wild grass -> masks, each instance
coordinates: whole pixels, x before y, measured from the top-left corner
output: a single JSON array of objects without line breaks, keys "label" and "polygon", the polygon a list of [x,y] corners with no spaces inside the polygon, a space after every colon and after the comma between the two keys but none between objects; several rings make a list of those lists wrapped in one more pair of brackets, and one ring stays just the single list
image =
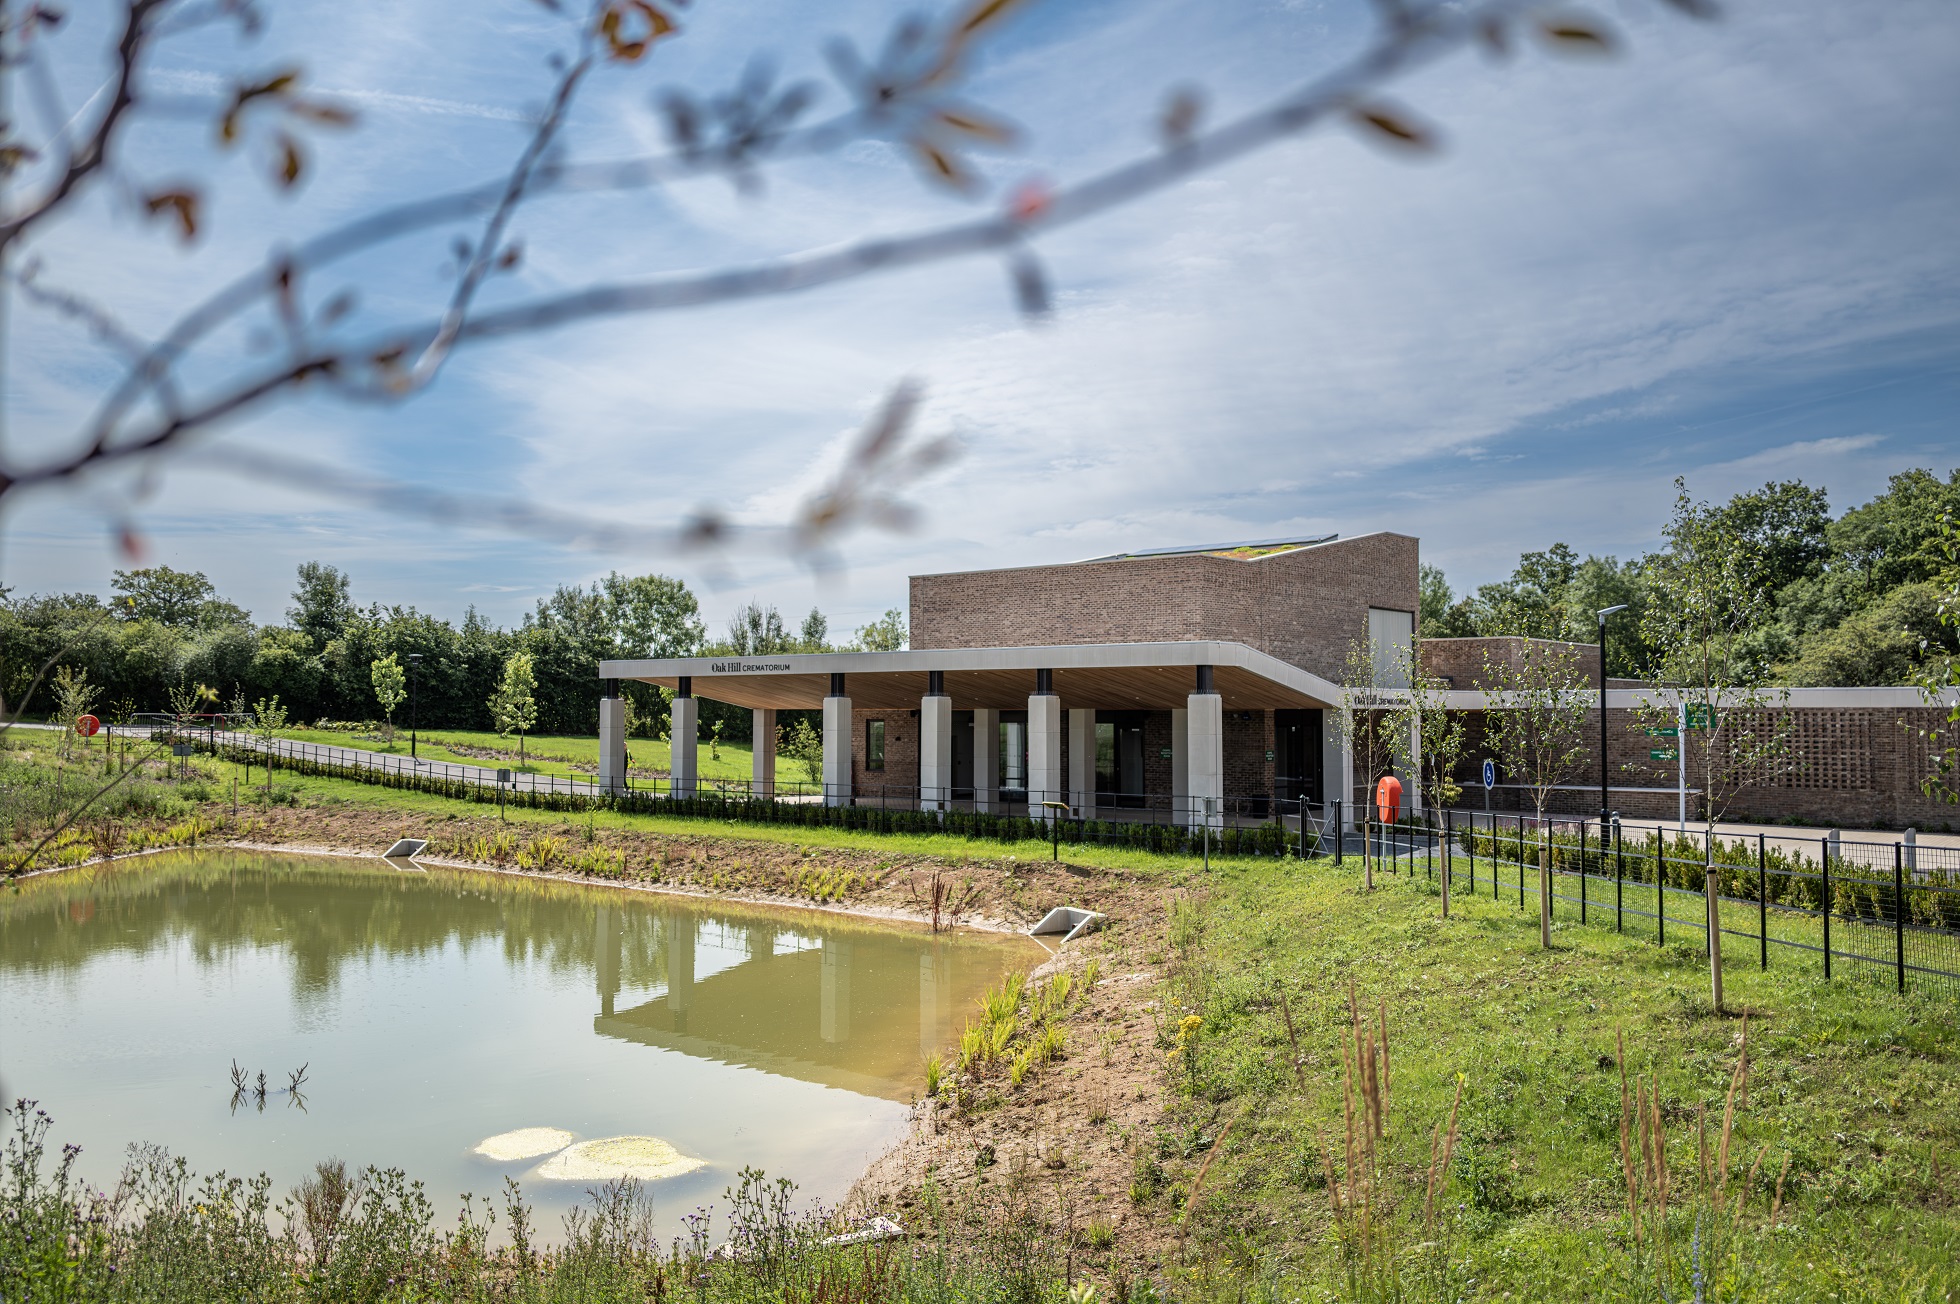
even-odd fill
[{"label": "wild grass", "polygon": [[652,1195],[637,1183],[616,1182],[594,1189],[547,1242],[515,1182],[506,1183],[500,1209],[466,1195],[453,1221],[441,1221],[419,1185],[398,1170],[324,1161],[290,1193],[276,1197],[267,1178],[198,1177],[183,1160],[152,1149],[135,1153],[112,1192],[89,1191],[73,1178],[74,1147],[49,1154],[50,1118],[25,1103],[9,1113],[10,1132],[0,1153],[0,1298],[11,1304],[93,1304],[98,1301],[192,1304],[234,1299],[264,1304],[399,1304],[404,1301],[530,1304],[683,1304],[952,1304],[963,1301],[1027,1304],[1063,1298],[1072,1283],[1068,1249],[1027,1194],[984,1195],[950,1203],[931,1187],[901,1240],[836,1241],[859,1225],[830,1211],[798,1212],[793,1184],[744,1168],[714,1208],[699,1208],[685,1219],[686,1233],[663,1245],[654,1234]]}]

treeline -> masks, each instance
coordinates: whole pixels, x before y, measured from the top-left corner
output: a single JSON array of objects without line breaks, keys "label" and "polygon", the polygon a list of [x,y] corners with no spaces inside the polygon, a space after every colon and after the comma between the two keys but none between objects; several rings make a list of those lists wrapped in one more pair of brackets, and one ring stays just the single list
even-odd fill
[{"label": "treeline", "polygon": [[[682,581],[661,575],[609,575],[587,587],[562,585],[513,628],[496,628],[471,608],[458,625],[408,606],[356,605],[349,576],[327,564],[303,563],[283,624],[257,624],[246,610],[220,596],[206,575],[161,567],[115,572],[109,599],[85,592],[6,598],[0,605],[0,688],[7,711],[43,717],[55,711],[55,669],[85,672],[103,718],[170,709],[172,698],[205,686],[217,710],[277,695],[293,722],[381,720],[385,713],[375,691],[374,663],[391,657],[414,677],[416,720],[424,727],[495,729],[490,703],[512,655],[531,655],[538,733],[592,734],[597,729],[598,663],[607,659],[834,650],[825,616],[813,609],[793,632],[774,608],[751,603],[717,639],[709,637],[696,597]],[[894,609],[844,646],[880,651],[905,646],[903,614]],[[648,734],[665,727],[665,700],[648,685],[629,685],[636,719]],[[746,738],[748,712],[703,701],[704,724],[723,719],[725,737]]]},{"label": "treeline", "polygon": [[[1777,681],[1794,687],[1909,684],[1924,665],[1960,652],[1954,627],[1941,622],[1941,598],[1953,583],[1954,560],[1947,550],[1946,522],[1960,519],[1960,469],[1942,480],[1930,470],[1914,469],[1892,476],[1885,493],[1834,518],[1824,490],[1795,481],[1775,482],[1711,508],[1710,517],[1752,575],[1752,586],[1763,598],[1739,650]],[[1598,610],[1624,603],[1631,609],[1614,620],[1608,642],[1609,675],[1639,679],[1656,674],[1656,651],[1645,641],[1646,611],[1665,600],[1666,559],[1659,553],[1623,561],[1610,556],[1580,556],[1563,542],[1522,556],[1511,577],[1458,597],[1439,568],[1422,567],[1420,633],[1429,637],[1517,635],[1595,643]]]}]

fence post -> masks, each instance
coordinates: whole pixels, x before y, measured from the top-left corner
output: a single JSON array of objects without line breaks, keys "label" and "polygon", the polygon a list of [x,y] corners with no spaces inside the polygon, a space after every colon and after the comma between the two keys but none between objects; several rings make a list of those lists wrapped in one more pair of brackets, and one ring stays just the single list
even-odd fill
[{"label": "fence post", "polygon": [[1344,843],[1343,804],[1342,799],[1335,799],[1333,803],[1334,820],[1333,825],[1336,844],[1335,859],[1337,867],[1344,865]]},{"label": "fence post", "polygon": [[1906,985],[1904,941],[1903,864],[1902,845],[1895,842],[1894,885],[1895,949],[1897,984],[1898,991],[1903,995]]},{"label": "fence post", "polygon": [[1475,840],[1476,832],[1474,811],[1471,815],[1467,852],[1469,883],[1469,889],[1475,896]]},{"label": "fence post", "polygon": [[1450,811],[1442,811],[1443,832],[1441,886],[1442,912],[1444,918],[1448,918],[1453,848],[1453,817]]},{"label": "fence post", "polygon": [[1581,919],[1582,925],[1587,922],[1588,910],[1588,898],[1587,883],[1588,877],[1586,861],[1586,822],[1582,817],[1579,829],[1578,865],[1581,882]]},{"label": "fence post", "polygon": [[1525,868],[1524,857],[1526,828],[1525,817],[1521,814],[1519,818],[1518,857],[1518,905],[1520,909],[1524,908],[1525,902]]},{"label": "fence post", "polygon": [[1656,896],[1657,946],[1665,947],[1665,886],[1666,842],[1657,827],[1655,836],[1656,848],[1656,872],[1655,876]]},{"label": "fence post", "polygon": [[1830,878],[1830,838],[1821,839],[1823,947],[1823,958],[1824,976],[1827,981],[1831,978],[1831,901]]},{"label": "fence post", "polygon": [[1616,871],[1615,882],[1615,932],[1623,932],[1623,897],[1624,863],[1622,835],[1622,828],[1616,818],[1613,824],[1613,835]]},{"label": "fence post", "polygon": [[1760,968],[1766,971],[1768,954],[1767,945],[1767,885],[1766,835],[1759,832],[1759,926]]}]

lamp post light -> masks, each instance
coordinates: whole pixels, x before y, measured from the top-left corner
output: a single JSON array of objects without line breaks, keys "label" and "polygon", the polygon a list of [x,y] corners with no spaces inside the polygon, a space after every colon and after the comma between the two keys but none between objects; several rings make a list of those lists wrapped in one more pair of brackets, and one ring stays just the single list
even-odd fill
[{"label": "lamp post light", "polygon": [[1599,753],[1601,839],[1605,838],[1610,817],[1609,802],[1607,742],[1607,677],[1606,644],[1607,617],[1627,609],[1627,603],[1598,610],[1599,686],[1599,710],[1600,720]]},{"label": "lamp post light", "polygon": [[422,654],[407,654],[411,701],[411,756],[412,762],[416,760],[418,739],[416,700],[416,665],[422,659]]}]

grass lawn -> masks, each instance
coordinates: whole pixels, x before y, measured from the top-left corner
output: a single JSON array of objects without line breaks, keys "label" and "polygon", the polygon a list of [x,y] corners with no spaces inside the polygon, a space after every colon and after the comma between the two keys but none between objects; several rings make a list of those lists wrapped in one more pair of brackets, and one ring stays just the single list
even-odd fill
[{"label": "grass lawn", "polygon": [[[1050,860],[1055,854],[1049,841],[1030,840],[1009,842],[804,826],[776,826],[736,821],[602,810],[581,815],[512,806],[505,809],[505,819],[514,826],[562,827],[569,823],[606,829],[625,829],[815,848],[834,847],[872,852],[893,857],[942,857],[994,861]],[[384,788],[340,778],[297,776],[279,770],[274,782],[283,799],[311,805],[385,811],[438,818],[495,814],[497,807],[411,791]],[[1129,848],[1063,844],[1059,858],[1076,865],[1148,873],[1182,872],[1191,861]],[[245,766],[205,759],[206,766],[217,766],[225,784],[245,775]],[[1253,858],[1232,858],[1213,851],[1213,865],[1239,860],[1257,864]],[[252,782],[262,786],[266,778],[263,766],[251,767]]]},{"label": "grass lawn", "polygon": [[[1882,973],[1824,983],[1813,966],[1776,956],[1762,973],[1746,941],[1726,951],[1726,1015],[1713,1012],[1699,945],[1668,945],[1560,919],[1549,951],[1539,949],[1535,900],[1455,897],[1448,921],[1430,881],[1382,877],[1374,894],[1323,862],[1304,874],[1231,864],[1171,913],[1165,1011],[1156,1019],[1172,1103],[1164,1127],[1138,1152],[1131,1201],[1178,1205],[1210,1165],[1187,1216],[1197,1224],[1205,1258],[1238,1277],[1286,1279],[1344,1299],[1959,1299],[1960,1003],[1938,994],[1893,995]],[[1333,1215],[1326,1173],[1345,1185],[1350,982],[1370,1033],[1387,1028],[1389,1089],[1371,1259],[1358,1251],[1359,1217]],[[1622,1035],[1628,1074],[1656,1081],[1674,1211],[1638,1245],[1632,1241],[1620,1155]],[[1734,1119],[1722,1208],[1715,1208],[1722,1123],[1742,1046],[1743,1010],[1749,1011],[1749,1080]],[[1430,1221],[1423,1217],[1435,1130],[1446,1126],[1460,1080],[1459,1140]],[[1769,1225],[1780,1179],[1783,1208]]]},{"label": "grass lawn", "polygon": [[[425,729],[420,731],[416,754],[423,760],[498,767],[508,762],[509,767],[527,773],[590,777],[599,762],[597,737],[532,735],[524,740],[525,765],[517,766],[518,739],[484,731]],[[406,756],[409,752],[408,730],[399,728],[393,744],[371,736],[306,729],[281,730],[281,737],[326,746],[337,746]],[[725,741],[720,744],[718,760],[704,738],[699,749],[699,773],[702,778],[748,780],[752,775],[752,753],[746,739],[739,744]],[[628,743],[629,760],[633,767],[668,771],[672,751],[666,741],[636,737]],[[806,778],[792,758],[779,756],[777,774],[784,782]],[[498,758],[480,755],[485,750],[499,753]],[[471,751],[451,750],[453,743]],[[575,764],[589,767],[581,772]]]}]

